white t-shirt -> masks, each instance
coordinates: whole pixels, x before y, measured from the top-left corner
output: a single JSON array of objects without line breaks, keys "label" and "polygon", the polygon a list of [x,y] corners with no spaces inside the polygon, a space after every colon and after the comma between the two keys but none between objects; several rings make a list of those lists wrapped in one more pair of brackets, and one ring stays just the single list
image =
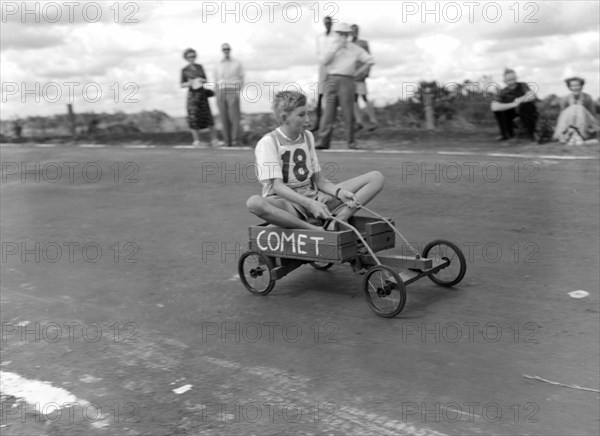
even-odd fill
[{"label": "white t-shirt", "polygon": [[263,186],[262,191],[262,196],[274,195],[273,186],[273,179],[281,178],[286,185],[303,195],[307,195],[317,190],[312,181],[312,175],[320,171],[320,167],[314,145],[314,137],[310,131],[305,131],[295,139],[288,138],[279,128],[265,135],[258,143],[255,150],[257,178]]}]

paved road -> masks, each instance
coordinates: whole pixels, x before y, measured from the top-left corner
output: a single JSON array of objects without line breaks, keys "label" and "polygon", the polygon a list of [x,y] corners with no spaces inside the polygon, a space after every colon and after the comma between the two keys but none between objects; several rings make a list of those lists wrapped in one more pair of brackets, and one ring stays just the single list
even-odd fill
[{"label": "paved road", "polygon": [[[260,190],[254,179],[250,150],[129,149],[120,147],[89,149],[71,147],[2,147],[2,433],[6,435],[148,434],[155,435],[256,434],[488,434],[518,435],[599,434],[598,392],[565,387],[527,378],[523,375],[599,390],[599,175],[598,160],[574,160],[461,154],[321,153],[321,162],[330,179],[339,180],[376,168],[387,177],[384,191],[371,207],[394,219],[403,233],[417,248],[438,237],[453,240],[463,249],[468,261],[468,274],[459,286],[448,291],[425,279],[409,285],[406,309],[395,319],[377,318],[362,298],[361,278],[342,265],[322,273],[305,265],[277,283],[269,297],[257,297],[244,290],[237,277],[237,260],[247,244],[247,227],[257,222],[244,208],[245,198]],[[589,291],[586,298],[571,298],[569,291]]]}]

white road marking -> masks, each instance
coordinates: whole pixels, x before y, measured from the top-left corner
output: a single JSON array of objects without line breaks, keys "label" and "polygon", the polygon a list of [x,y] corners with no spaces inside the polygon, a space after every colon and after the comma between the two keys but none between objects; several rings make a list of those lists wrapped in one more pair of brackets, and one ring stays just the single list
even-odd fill
[{"label": "white road marking", "polygon": [[[80,407],[86,408],[88,407],[97,408],[97,406],[84,399],[80,399],[70,392],[62,388],[53,386],[48,382],[37,380],[30,380],[12,372],[0,371],[0,392],[4,395],[15,397],[19,401],[24,402],[28,404],[27,410],[34,410],[38,413],[42,414],[55,415],[57,409]],[[95,428],[103,428],[110,425],[110,415],[91,421],[91,426]]]},{"label": "white road marking", "polygon": [[89,402],[78,398],[74,395],[65,389],[53,386],[48,382],[27,379],[15,373],[3,371],[0,371],[0,390],[3,394],[12,396],[22,400],[30,404],[34,404],[38,403],[44,405],[51,403],[62,405],[69,403],[88,404]]},{"label": "white road marking", "polygon": [[[319,150],[319,152],[330,153],[360,153],[383,154],[430,154],[468,156],[482,156],[512,158],[556,160],[566,160],[570,161],[583,160],[599,160],[599,156],[584,155],[580,156],[551,155],[527,153],[523,154],[515,153],[488,152],[482,151],[438,151],[416,150],[395,150],[381,149],[377,150],[363,149],[333,149]],[[218,147],[185,145],[176,145],[174,146],[166,146],[165,149],[171,148],[176,149],[216,150],[237,151],[251,151],[254,149],[249,146],[238,146],[232,147],[222,146]],[[2,143],[0,146],[5,147],[25,146],[44,147],[53,147],[66,144],[28,144]],[[156,148],[156,145],[133,145],[115,145],[111,147],[122,147],[128,149],[151,149]],[[79,144],[78,147],[83,148],[106,148],[107,144]]]},{"label": "white road marking", "polygon": [[470,155],[474,153],[470,151],[463,151],[465,152],[457,151],[438,151],[435,153],[445,155],[443,154],[456,155]]},{"label": "white road marking", "polygon": [[340,152],[359,153],[365,153],[370,151],[371,150],[359,149],[322,149],[318,151],[321,152],[330,152],[335,153]]},{"label": "white road marking", "polygon": [[182,394],[188,391],[192,388],[193,385],[189,384],[187,384],[172,390],[174,393],[178,394]]},{"label": "white road marking", "polygon": [[410,150],[373,150],[374,153],[383,153],[402,154],[414,154],[418,153],[418,151]]},{"label": "white road marking", "polygon": [[577,290],[575,291],[569,292],[568,294],[570,297],[578,299],[587,297],[588,295],[589,297],[589,292],[588,292],[584,290]]},{"label": "white road marking", "polygon": [[486,156],[499,157],[506,157],[529,158],[551,159],[556,160],[596,160],[599,158],[594,156],[574,156],[552,155],[547,155],[525,154],[521,154],[499,153],[486,153]]}]

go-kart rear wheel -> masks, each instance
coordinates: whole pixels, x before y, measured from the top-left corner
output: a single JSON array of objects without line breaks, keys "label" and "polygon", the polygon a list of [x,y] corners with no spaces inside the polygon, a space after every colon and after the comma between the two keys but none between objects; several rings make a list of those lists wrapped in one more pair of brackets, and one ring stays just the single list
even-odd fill
[{"label": "go-kart rear wheel", "polygon": [[272,259],[261,253],[253,251],[243,253],[238,263],[238,272],[241,280],[244,285],[250,292],[261,295],[267,295],[273,288],[276,281],[272,273],[273,266]]},{"label": "go-kart rear wheel", "polygon": [[450,262],[447,266],[436,272],[428,275],[433,282],[441,286],[450,287],[459,283],[464,277],[466,273],[466,260],[460,248],[455,244],[449,241],[443,240],[435,240],[426,245],[423,251],[422,257],[432,259],[435,265],[445,261]]},{"label": "go-kart rear wheel", "polygon": [[318,270],[322,270],[323,271],[327,270],[333,266],[334,265],[333,263],[321,262],[310,262],[311,266]]},{"label": "go-kart rear wheel", "polygon": [[371,309],[379,316],[389,318],[394,317],[402,311],[405,305],[407,297],[406,293],[406,289],[402,280],[396,271],[385,265],[378,265],[369,269],[365,275],[363,281],[363,287],[366,299]]}]

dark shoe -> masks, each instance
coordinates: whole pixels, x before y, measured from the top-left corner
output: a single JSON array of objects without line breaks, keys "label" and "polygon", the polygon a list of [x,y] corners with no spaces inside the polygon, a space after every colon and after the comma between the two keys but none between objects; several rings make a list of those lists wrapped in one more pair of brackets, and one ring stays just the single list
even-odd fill
[{"label": "dark shoe", "polygon": [[355,131],[359,131],[363,129],[363,128],[362,124],[355,124],[354,129]]},{"label": "dark shoe", "polygon": [[324,150],[331,148],[328,146],[316,146],[315,149]]},{"label": "dark shoe", "polygon": [[355,257],[357,258],[351,258],[349,262],[352,268],[353,272],[362,275],[364,275],[366,271],[362,264],[362,263],[359,258]]},{"label": "dark shoe", "polygon": [[370,132],[371,132],[375,131],[378,127],[378,125],[374,125],[367,130]]}]

